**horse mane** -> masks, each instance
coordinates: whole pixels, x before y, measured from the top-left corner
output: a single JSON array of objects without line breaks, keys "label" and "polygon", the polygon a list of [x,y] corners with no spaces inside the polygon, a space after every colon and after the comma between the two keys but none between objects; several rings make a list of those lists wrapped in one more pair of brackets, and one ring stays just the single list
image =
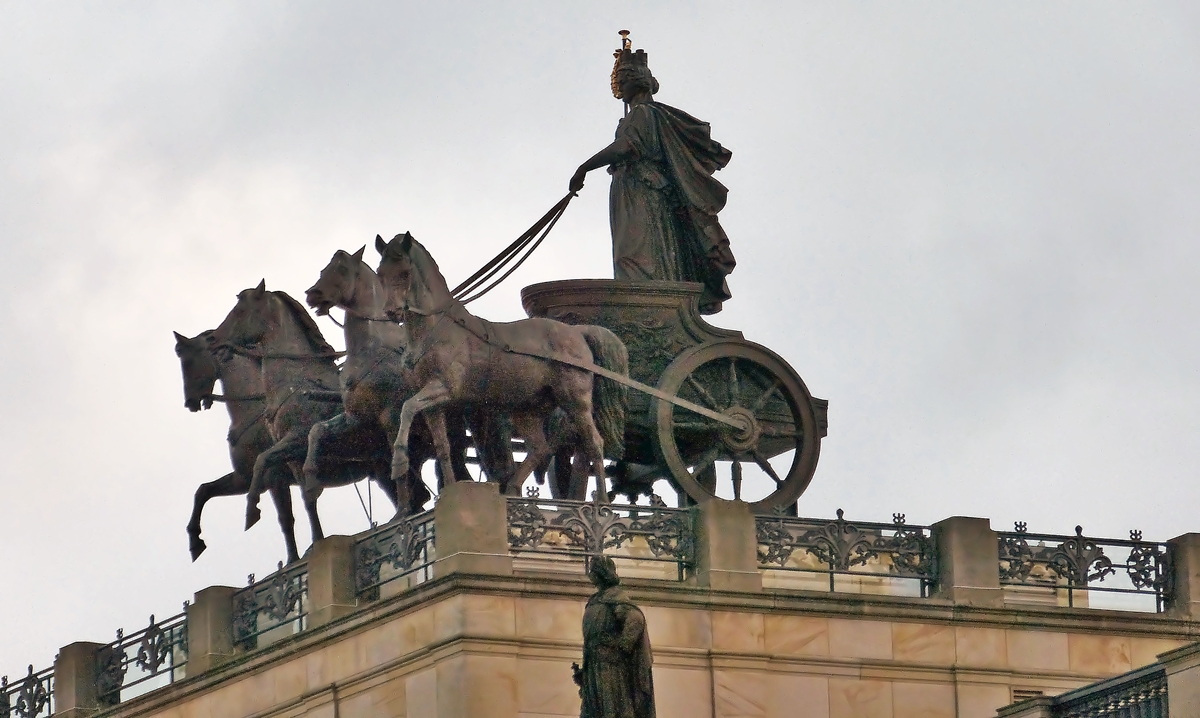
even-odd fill
[{"label": "horse mane", "polygon": [[315,321],[308,312],[299,302],[283,291],[271,291],[273,295],[280,299],[286,308],[288,308],[303,331],[305,337],[316,351],[321,354],[332,354],[336,351],[331,345],[327,343]]},{"label": "horse mane", "polygon": [[425,247],[413,238],[411,244],[409,255],[427,290],[439,299],[446,298],[451,298],[449,287],[435,260]]}]

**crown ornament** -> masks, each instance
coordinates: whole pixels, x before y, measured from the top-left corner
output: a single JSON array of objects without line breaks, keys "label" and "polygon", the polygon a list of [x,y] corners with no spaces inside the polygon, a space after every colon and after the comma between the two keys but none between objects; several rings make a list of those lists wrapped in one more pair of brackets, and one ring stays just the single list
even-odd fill
[{"label": "crown ornament", "polygon": [[638,66],[648,68],[648,56],[642,48],[634,52],[632,48],[632,44],[629,38],[630,31],[622,30],[618,33],[621,37],[621,47],[614,51],[615,60],[610,80],[613,96],[617,99],[624,99],[621,93],[617,77],[618,69],[627,66]]}]

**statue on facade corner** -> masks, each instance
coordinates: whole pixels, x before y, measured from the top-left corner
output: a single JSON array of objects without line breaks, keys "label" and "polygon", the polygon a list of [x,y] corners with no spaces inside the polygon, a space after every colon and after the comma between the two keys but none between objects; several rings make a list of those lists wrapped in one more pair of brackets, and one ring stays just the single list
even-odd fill
[{"label": "statue on facade corner", "polygon": [[613,239],[614,277],[619,280],[700,282],[704,287],[699,306],[702,314],[716,314],[730,294],[725,278],[736,266],[726,235],[716,216],[726,203],[727,189],[711,175],[728,164],[732,153],[710,138],[710,125],[672,107],[652,100],[660,85],[650,71],[644,50],[632,51],[627,31],[622,31],[622,48],[616,52],[611,84],[614,96],[625,101],[627,112],[618,125],[615,141],[582,164],[570,180],[570,191],[579,192],[589,171],[608,165],[612,180],[610,192],[610,222]]},{"label": "statue on facade corner", "polygon": [[598,591],[588,600],[583,619],[583,666],[572,664],[576,684],[580,686],[581,707],[580,718],[655,718],[651,649],[644,614],[633,604],[619,587],[619,580],[613,560],[605,556],[594,556],[589,561],[588,576]]}]

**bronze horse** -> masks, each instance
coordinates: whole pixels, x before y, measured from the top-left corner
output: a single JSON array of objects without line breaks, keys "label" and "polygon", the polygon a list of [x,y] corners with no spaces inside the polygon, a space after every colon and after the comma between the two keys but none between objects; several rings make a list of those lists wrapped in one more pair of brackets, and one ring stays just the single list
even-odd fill
[{"label": "bronze horse", "polygon": [[600,326],[575,326],[540,318],[495,324],[471,315],[452,294],[430,253],[407,232],[386,243],[378,236],[375,242],[382,258],[378,274],[388,295],[384,310],[389,317],[406,324],[413,384],[420,389],[403,403],[400,425],[393,447],[392,476],[403,476],[409,467],[408,442],[413,420],[424,416],[444,471],[450,476],[451,450],[447,436],[446,412],[470,407],[490,413],[511,416],[516,434],[526,439],[527,454],[509,485],[516,488],[553,453],[545,432],[546,420],[555,409],[561,409],[604,494],[604,456],[619,459],[623,453],[626,387],[580,367],[595,363],[601,368],[628,375],[628,359],[625,345],[610,331]]},{"label": "bronze horse", "polygon": [[[262,363],[262,377],[266,401],[264,418],[274,443],[255,459],[247,501],[246,529],[259,521],[258,498],[270,486],[267,477],[272,468],[293,464],[296,474],[307,453],[309,431],[315,423],[333,418],[342,408],[338,369],[334,362],[337,354],[325,340],[304,307],[284,292],[267,291],[264,283],[239,293],[237,303],[211,337],[222,352],[258,357]],[[358,437],[362,443],[346,442],[339,446],[339,462],[320,467],[319,484],[302,492],[306,507],[314,518],[316,502],[322,487],[348,485],[368,476],[376,480],[395,506],[398,499],[394,482],[387,479],[387,446],[380,436],[368,434]],[[320,524],[314,521],[313,540],[324,538]]]},{"label": "bronze horse", "polygon": [[[261,364],[258,360],[238,354],[230,355],[224,362],[209,349],[210,330],[191,339],[176,332],[176,353],[180,360],[183,377],[186,409],[193,412],[210,408],[215,398],[214,389],[217,380],[221,381],[225,395],[219,399],[226,404],[230,419],[228,441],[233,471],[217,479],[200,485],[195,492],[194,507],[187,529],[192,560],[196,560],[208,547],[201,537],[201,516],[205,505],[212,497],[242,495],[248,492],[254,465],[258,455],[274,443],[264,421],[265,396],[262,383]],[[289,564],[299,558],[294,529],[294,519],[289,486],[295,481],[287,467],[272,469],[273,474],[268,480],[286,545]],[[310,521],[316,521],[315,515],[310,513]]]},{"label": "bronze horse", "polygon": [[[321,316],[337,306],[345,310],[346,361],[341,370],[344,412],[329,420],[315,424],[309,434],[309,446],[304,468],[306,481],[314,481],[326,446],[340,444],[346,435],[362,431],[377,431],[386,434],[389,447],[398,430],[402,403],[417,389],[410,385],[405,359],[407,336],[404,327],[392,322],[383,315],[385,296],[377,274],[362,260],[365,246],[353,254],[338,250],[320,274],[316,283],[306,291],[306,301]],[[472,417],[471,428],[482,469],[490,479],[503,481],[513,473],[513,463],[504,422],[478,415]],[[426,458],[433,458],[434,452],[428,432],[421,421],[412,437],[413,453],[407,478],[397,488],[402,506],[409,506],[409,513],[417,512],[430,497],[418,471]],[[465,463],[466,436],[462,413],[448,415],[454,480],[471,480]],[[439,487],[445,478],[438,466]]]}]

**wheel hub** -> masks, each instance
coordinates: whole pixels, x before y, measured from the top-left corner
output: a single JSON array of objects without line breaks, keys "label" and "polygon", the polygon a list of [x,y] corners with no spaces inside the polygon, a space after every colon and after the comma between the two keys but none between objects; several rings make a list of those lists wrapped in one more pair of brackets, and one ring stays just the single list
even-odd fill
[{"label": "wheel hub", "polygon": [[723,427],[721,434],[722,441],[731,452],[738,453],[748,451],[756,446],[761,435],[761,428],[752,411],[741,406],[733,406],[722,412],[741,425],[737,428],[730,426]]}]

